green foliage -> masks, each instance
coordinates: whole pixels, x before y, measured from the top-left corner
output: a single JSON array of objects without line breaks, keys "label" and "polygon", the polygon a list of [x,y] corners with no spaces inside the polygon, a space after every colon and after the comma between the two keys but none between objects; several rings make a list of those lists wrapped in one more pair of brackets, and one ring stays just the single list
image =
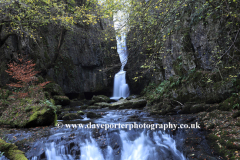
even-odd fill
[{"label": "green foliage", "polygon": [[15,34],[21,37],[28,37],[32,38],[36,43],[41,37],[37,33],[37,28],[51,24],[59,26],[66,29],[74,29],[74,25],[85,25],[96,24],[98,20],[96,14],[97,7],[93,8],[93,4],[97,2],[94,0],[83,1],[79,1],[71,0],[70,2],[54,0],[21,0],[17,1],[13,0],[12,1],[6,0],[1,0],[0,5],[0,33],[2,28],[3,29],[8,32],[9,35]]}]

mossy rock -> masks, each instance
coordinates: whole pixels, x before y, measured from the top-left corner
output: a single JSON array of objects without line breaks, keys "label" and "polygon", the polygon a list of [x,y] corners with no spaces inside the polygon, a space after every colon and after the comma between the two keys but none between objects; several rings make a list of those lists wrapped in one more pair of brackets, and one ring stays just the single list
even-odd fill
[{"label": "mossy rock", "polygon": [[12,92],[8,91],[10,90],[4,89],[0,89],[0,99],[7,99],[8,97]]},{"label": "mossy rock", "polygon": [[101,118],[102,116],[93,112],[87,112],[87,118]]},{"label": "mossy rock", "polygon": [[124,109],[131,108],[133,103],[134,102],[131,102],[125,99],[122,99],[117,102],[113,103],[108,107],[111,109],[115,109],[119,108],[120,109]]},{"label": "mossy rock", "polygon": [[104,102],[100,102],[93,104],[96,106],[100,106],[101,108],[105,107],[109,107],[111,104]]},{"label": "mossy rock", "polygon": [[54,123],[55,114],[56,110],[56,106],[55,106],[49,101],[37,101],[30,99],[23,99],[20,101],[14,103],[16,103],[15,107],[14,105],[8,107],[2,114],[0,118],[0,124],[4,125],[8,125],[11,127],[29,127],[46,126],[50,125]]},{"label": "mossy rock", "polygon": [[65,114],[62,118],[64,120],[68,120],[79,119],[83,119],[80,114],[76,113],[69,113]]},{"label": "mossy rock", "polygon": [[222,102],[220,105],[220,110],[227,111],[229,111],[233,109],[240,109],[240,93],[236,93],[230,97]]},{"label": "mossy rock", "polygon": [[94,100],[96,102],[109,102],[110,100],[110,98],[104,95],[99,95],[95,96],[95,94],[92,98],[92,100]]},{"label": "mossy rock", "polygon": [[142,108],[146,106],[147,102],[145,99],[133,99],[129,101],[132,102],[132,108]]},{"label": "mossy rock", "polygon": [[80,110],[81,111],[77,111],[77,114],[80,115],[84,115],[85,113],[84,112]]},{"label": "mossy rock", "polygon": [[57,95],[65,95],[61,87],[59,87],[61,86],[55,83],[51,82],[52,83],[48,83],[47,86],[46,84],[43,90],[49,92],[52,96]]},{"label": "mossy rock", "polygon": [[62,105],[63,106],[71,104],[70,103],[70,99],[66,96],[62,96],[56,95],[53,97],[55,101],[56,106],[57,105]]},{"label": "mossy rock", "polygon": [[27,160],[27,159],[22,151],[18,150],[18,147],[14,144],[5,142],[4,140],[0,139],[0,151],[3,152],[4,152],[4,156],[11,160]]}]

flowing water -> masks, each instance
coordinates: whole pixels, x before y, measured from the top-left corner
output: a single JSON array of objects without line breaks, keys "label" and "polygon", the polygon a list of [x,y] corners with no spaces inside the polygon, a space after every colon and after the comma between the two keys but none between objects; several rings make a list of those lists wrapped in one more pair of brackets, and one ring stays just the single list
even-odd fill
[{"label": "flowing water", "polygon": [[[169,131],[144,129],[137,129],[121,128],[104,130],[106,129],[87,128],[89,129],[81,128],[71,128],[61,127],[63,128],[52,127],[47,136],[44,136],[33,143],[30,148],[25,154],[29,160],[149,160],[153,159],[160,160],[184,160],[186,159],[182,152],[184,137],[185,136],[183,132],[179,131],[174,135]],[[133,123],[133,121],[128,121],[129,117],[137,114],[141,116],[142,122],[138,122],[139,124],[144,122],[146,123],[157,122],[157,120],[148,116],[140,110],[122,110],[120,111],[112,110],[105,111],[105,115],[101,119],[81,120],[75,120],[66,122],[60,121],[64,123],[84,123],[88,124],[90,122],[93,124],[119,124],[117,123],[126,124]],[[22,139],[37,133],[23,132],[18,131],[17,133],[7,135],[10,139],[13,135],[19,138],[20,133]],[[98,112],[104,112],[104,110],[98,110]],[[1,159],[5,160],[5,158]]]}]

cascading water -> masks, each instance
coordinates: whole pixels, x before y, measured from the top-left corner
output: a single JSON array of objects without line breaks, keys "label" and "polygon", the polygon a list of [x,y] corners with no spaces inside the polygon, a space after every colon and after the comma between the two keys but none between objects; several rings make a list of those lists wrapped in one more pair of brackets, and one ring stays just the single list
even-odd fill
[{"label": "cascading water", "polygon": [[114,80],[113,97],[111,97],[111,99],[115,99],[117,100],[121,98],[121,97],[125,98],[129,96],[130,94],[129,87],[127,83],[126,82],[126,71],[123,70],[125,65],[126,65],[128,58],[127,48],[126,41],[126,32],[127,34],[126,23],[127,15],[123,12],[122,11],[118,11],[114,16],[114,27],[116,31],[120,33],[120,35],[117,34],[116,38],[117,42],[117,51],[119,55],[120,59],[122,65],[120,71],[115,75]]},{"label": "cascading water", "polygon": [[[109,132],[104,142],[97,142],[102,139],[94,139],[92,135],[84,135],[85,139],[79,140],[75,140],[74,145],[71,143],[67,146],[62,144],[59,140],[64,138],[56,138],[53,142],[45,144],[45,156],[43,152],[39,157],[35,156],[30,158],[32,160],[37,160],[42,159],[41,156],[48,160],[104,160],[116,160],[114,159],[123,160],[147,160],[151,159],[164,160],[168,159],[175,160],[187,160],[184,156],[176,147],[176,141],[168,134],[161,131],[151,131],[133,132],[120,130],[119,132]],[[78,148],[79,152],[74,152],[72,148]],[[81,136],[80,134],[76,136]]]}]

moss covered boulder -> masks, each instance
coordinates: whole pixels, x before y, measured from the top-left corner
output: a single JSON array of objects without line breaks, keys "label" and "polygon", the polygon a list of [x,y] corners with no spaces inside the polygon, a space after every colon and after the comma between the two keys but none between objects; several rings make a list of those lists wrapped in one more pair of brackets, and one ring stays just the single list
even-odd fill
[{"label": "moss covered boulder", "polygon": [[80,110],[81,111],[77,111],[77,114],[82,115],[86,114],[84,112]]},{"label": "moss covered boulder", "polygon": [[53,97],[56,105],[62,105],[63,106],[71,104],[70,103],[70,99],[66,96],[62,96],[56,95]]},{"label": "moss covered boulder", "polygon": [[3,152],[4,152],[4,156],[11,160],[27,160],[27,159],[24,154],[24,152],[20,151],[17,146],[11,143],[8,143],[1,139],[0,140],[0,151]]},{"label": "moss covered boulder", "polygon": [[28,127],[45,126],[49,125],[54,124],[54,123],[56,119],[56,113],[55,115],[56,110],[56,106],[51,103],[50,101],[46,100],[41,100],[29,99],[25,98],[27,99],[22,99],[14,102],[7,108],[5,110],[2,114],[0,118],[0,124],[3,125],[8,125],[11,127]]},{"label": "moss covered boulder", "polygon": [[125,99],[122,99],[117,102],[113,103],[108,107],[111,109],[116,109],[121,108],[119,109],[131,108],[132,104],[133,103]]},{"label": "moss covered boulder", "polygon": [[110,100],[110,98],[104,95],[96,95],[98,96],[93,96],[92,99],[93,100],[96,102],[109,102]]},{"label": "moss covered boulder", "polygon": [[52,96],[57,95],[65,95],[61,87],[59,87],[61,86],[55,83],[51,82],[52,83],[47,84],[44,89],[44,91],[45,91],[49,92]]}]

